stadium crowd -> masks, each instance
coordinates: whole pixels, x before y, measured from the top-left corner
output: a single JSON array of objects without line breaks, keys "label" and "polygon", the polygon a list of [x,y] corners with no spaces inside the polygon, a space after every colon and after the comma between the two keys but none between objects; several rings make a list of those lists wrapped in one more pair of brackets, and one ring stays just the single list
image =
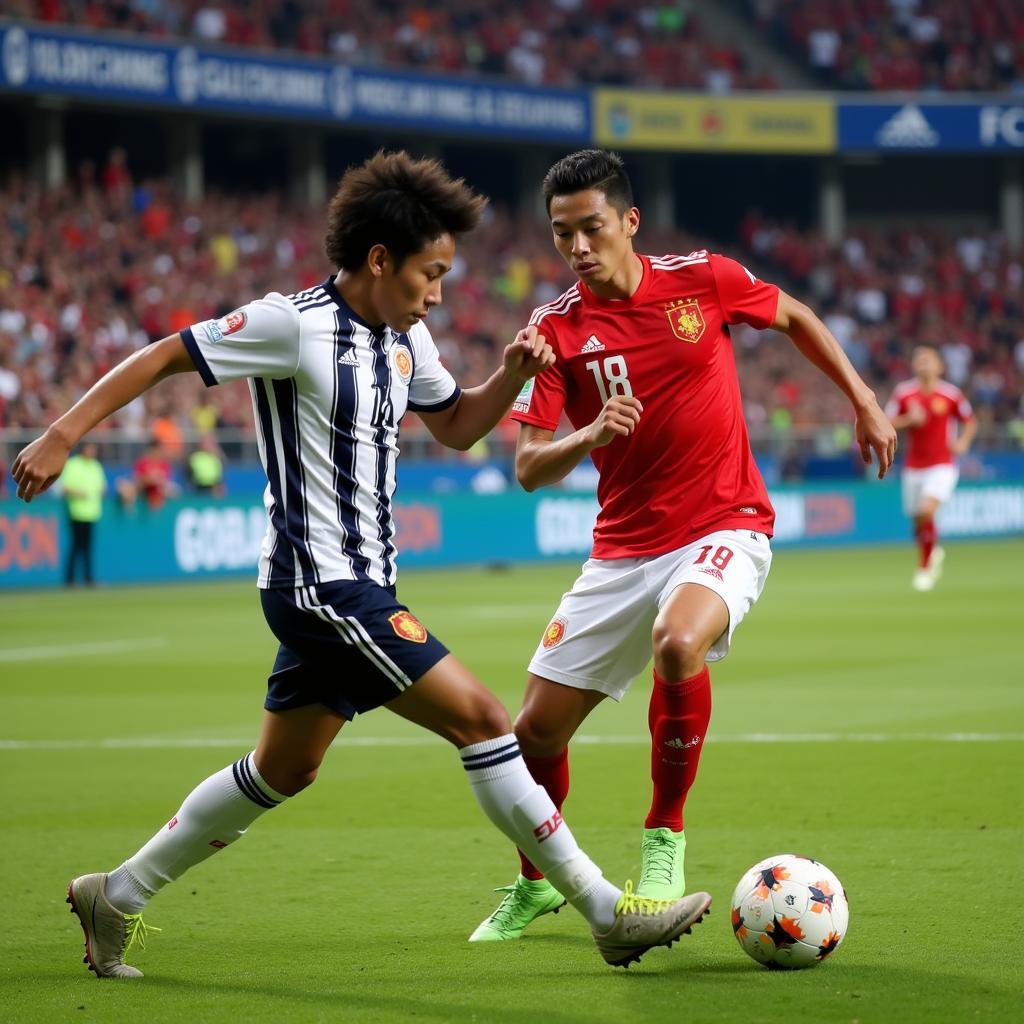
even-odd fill
[{"label": "stadium crowd", "polygon": [[[609,84],[710,90],[778,88],[772,73],[753,70],[741,43],[712,39],[702,26],[698,0],[656,0],[639,4],[624,0],[528,0],[502,8],[482,0],[168,0],[8,0],[0,6],[2,13],[48,22],[197,40],[204,43],[271,48],[332,56],[359,64],[400,66],[452,73],[472,72],[507,76],[526,83],[552,85]],[[1024,91],[1024,7],[1016,0],[841,0],[826,4],[810,0],[741,0],[740,5],[760,35],[775,42],[830,88],[870,90],[945,90]]]},{"label": "stadium crowd", "polygon": [[[85,164],[72,184],[50,192],[15,176],[0,191],[0,427],[36,429],[51,421],[105,371],[139,347],[197,321],[222,315],[269,290],[295,291],[322,281],[330,271],[322,251],[323,211],[292,206],[277,192],[243,197],[213,193],[196,203],[183,201],[164,179],[135,183],[117,153],[99,174]],[[820,312],[853,361],[883,397],[908,371],[908,351],[918,340],[936,345],[944,354],[950,379],[967,389],[984,424],[1019,419],[1024,366],[1024,263],[993,233],[950,234],[933,228],[852,231],[840,248],[831,248],[819,234],[762,218],[755,210],[737,226],[738,242],[723,248],[766,279],[778,282]],[[558,296],[572,281],[543,224],[527,230],[504,210],[491,207],[483,227],[464,241],[445,285],[445,304],[431,312],[429,325],[448,367],[467,386],[483,381],[534,307]],[[849,421],[845,400],[779,336],[737,327],[734,337],[749,422],[782,433],[808,425]],[[181,449],[181,436],[215,427],[252,431],[248,390],[242,383],[206,390],[196,374],[174,377],[112,418],[111,424],[144,439],[157,434],[169,449]],[[714,241],[642,228],[640,250],[653,253],[688,252]]]},{"label": "stadium crowd", "polygon": [[1024,6],[1017,0],[840,0],[824,4],[817,0],[746,0],[746,6],[760,31],[805,64],[823,84],[831,88],[869,90],[1024,92]]},{"label": "stadium crowd", "polygon": [[495,5],[488,0],[261,0],[164,0],[7,0],[3,8],[45,22],[138,32],[167,37],[188,37],[204,43],[275,48],[329,56],[363,65],[389,65],[447,73],[477,73],[506,76],[531,84],[573,86],[588,83],[718,90],[775,88],[774,78],[751,70],[742,51],[733,44],[714,41],[704,34],[694,0],[657,0],[645,5],[623,0],[526,0],[510,6]]}]

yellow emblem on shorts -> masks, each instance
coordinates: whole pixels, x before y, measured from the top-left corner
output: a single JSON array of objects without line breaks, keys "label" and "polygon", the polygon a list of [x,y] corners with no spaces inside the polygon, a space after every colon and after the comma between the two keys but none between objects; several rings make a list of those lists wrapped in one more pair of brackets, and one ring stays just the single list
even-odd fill
[{"label": "yellow emblem on shorts", "polygon": [[564,637],[567,623],[565,619],[561,617],[556,617],[549,625],[545,631],[542,642],[542,646],[546,649],[556,646]]},{"label": "yellow emblem on shorts", "polygon": [[666,305],[666,311],[673,333],[679,340],[694,344],[698,342],[704,333],[706,325],[698,301],[694,299],[680,299]]},{"label": "yellow emblem on shorts", "polygon": [[422,644],[426,642],[428,635],[426,628],[408,611],[400,611],[389,616],[389,620],[395,633],[403,639],[413,642]]}]

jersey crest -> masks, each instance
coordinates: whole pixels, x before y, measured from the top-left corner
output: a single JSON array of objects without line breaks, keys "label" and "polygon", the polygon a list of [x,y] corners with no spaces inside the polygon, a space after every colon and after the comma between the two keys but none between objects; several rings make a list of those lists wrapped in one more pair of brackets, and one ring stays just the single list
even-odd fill
[{"label": "jersey crest", "polygon": [[679,340],[696,345],[705,331],[705,321],[698,301],[694,299],[680,299],[666,305],[666,313],[673,333]]}]

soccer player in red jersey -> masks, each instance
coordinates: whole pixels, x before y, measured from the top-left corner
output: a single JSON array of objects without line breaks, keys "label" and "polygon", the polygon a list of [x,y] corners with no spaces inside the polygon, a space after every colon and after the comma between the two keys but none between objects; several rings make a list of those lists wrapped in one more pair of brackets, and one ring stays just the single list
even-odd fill
[{"label": "soccer player in red jersey", "polygon": [[[684,892],[682,806],[694,779],[712,708],[707,663],[726,656],[733,632],[763,589],[770,561],[774,512],[749,446],[728,326],[740,322],[781,331],[848,396],[855,411],[857,441],[866,464],[874,451],[883,477],[894,458],[897,433],[832,336],[813,311],[731,259],[704,251],[655,258],[633,252],[640,216],[620,157],[602,150],[584,150],[563,158],[548,171],[543,188],[556,248],[579,279],[560,298],[537,309],[529,321],[554,349],[557,361],[525,386],[512,410],[521,425],[516,454],[516,475],[527,491],[555,483],[590,455],[599,473],[599,505],[592,556],[562,601],[530,663],[525,699],[514,728],[530,770],[560,808],[569,788],[567,744],[587,715],[609,695],[618,701],[654,653],[654,683],[649,710],[654,795],[645,824],[639,892],[651,896]],[[518,938],[533,919],[562,905],[559,896],[521,852],[522,871],[495,912],[474,931],[471,942]],[[553,439],[563,411],[575,429],[568,437]]]},{"label": "soccer player in red jersey", "polygon": [[[908,429],[909,445],[901,480],[904,513],[913,520],[915,537],[919,548],[919,564],[913,578],[914,590],[931,591],[941,574],[945,554],[938,542],[935,518],[938,508],[951,497],[959,477],[955,457],[967,454],[978,427],[969,402],[959,388],[941,379],[944,367],[940,354],[932,346],[922,345],[915,348],[912,358],[913,379],[900,383],[895,389],[886,410],[897,430]],[[956,422],[963,427],[954,440]]]}]

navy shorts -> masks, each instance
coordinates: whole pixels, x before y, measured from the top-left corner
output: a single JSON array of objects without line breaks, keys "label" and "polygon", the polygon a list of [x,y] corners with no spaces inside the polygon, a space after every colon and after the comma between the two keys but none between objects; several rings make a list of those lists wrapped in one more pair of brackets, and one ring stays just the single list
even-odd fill
[{"label": "navy shorts", "polygon": [[339,581],[296,589],[273,588],[260,590],[265,619],[281,644],[270,676],[265,709],[280,710],[320,703],[350,720],[358,713],[365,712],[393,700],[446,656],[449,651],[396,598],[394,589],[367,582]]}]

